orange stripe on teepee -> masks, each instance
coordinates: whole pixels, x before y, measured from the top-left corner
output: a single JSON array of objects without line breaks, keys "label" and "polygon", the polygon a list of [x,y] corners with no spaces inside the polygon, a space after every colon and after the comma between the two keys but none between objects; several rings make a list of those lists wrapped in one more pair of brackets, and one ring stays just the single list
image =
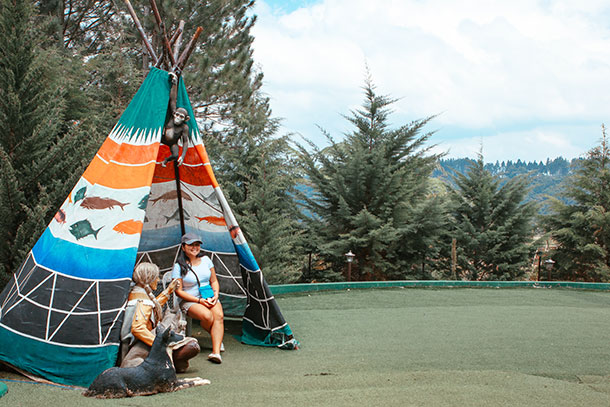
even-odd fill
[{"label": "orange stripe on teepee", "polygon": [[[196,186],[204,186],[209,185],[215,188],[218,184],[212,171],[210,166],[208,157],[203,145],[199,144],[188,149],[183,164],[179,168],[181,181]],[[158,163],[156,167],[153,179],[153,183],[161,183],[175,180],[174,162],[168,162],[165,168],[159,164],[170,155],[169,147],[160,144],[157,160]]]},{"label": "orange stripe on teepee", "polygon": [[[205,169],[210,166],[201,164],[193,167],[184,164],[179,167],[180,177],[181,181],[196,186],[202,186],[209,185],[214,186],[215,180],[210,178],[207,170]],[[153,183],[161,183],[175,180],[174,162],[169,162],[166,167],[162,167],[161,164],[157,164],[154,174]]]},{"label": "orange stripe on teepee", "polygon": [[[201,164],[202,161],[198,153],[195,148],[191,147],[188,149],[184,159],[184,164],[190,165],[194,165]],[[166,158],[170,156],[170,148],[162,143],[159,147],[158,154],[156,158],[157,162],[162,162]],[[182,153],[182,148],[180,148],[178,156],[180,157]]]},{"label": "orange stripe on teepee", "polygon": [[129,189],[149,186],[154,172],[155,166],[154,161],[147,165],[135,166],[128,166],[112,163],[107,163],[103,161],[96,155],[82,176],[90,183],[96,184],[115,189]]},{"label": "orange stripe on teepee", "polygon": [[143,164],[155,159],[159,148],[159,142],[147,145],[134,145],[126,143],[118,143],[110,138],[107,138],[100,148],[97,153],[104,161],[113,161],[126,164]]},{"label": "orange stripe on teepee", "polygon": [[217,181],[212,170],[208,156],[203,144],[198,144],[194,146],[196,150],[199,155],[202,162],[208,164],[204,166],[204,168],[210,181],[213,187],[216,188],[218,185]]}]

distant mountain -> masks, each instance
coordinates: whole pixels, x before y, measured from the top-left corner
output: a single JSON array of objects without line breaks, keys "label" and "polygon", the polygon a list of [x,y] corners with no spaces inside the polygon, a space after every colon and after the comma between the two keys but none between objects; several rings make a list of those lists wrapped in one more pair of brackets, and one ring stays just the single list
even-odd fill
[{"label": "distant mountain", "polygon": [[[546,196],[559,197],[563,183],[568,177],[572,175],[582,159],[577,158],[570,161],[560,157],[553,160],[547,159],[546,163],[541,162],[505,161],[485,164],[485,169],[502,179],[510,179],[516,176],[529,174],[532,188],[526,197],[526,201],[534,201],[542,203],[540,210],[542,214],[547,211],[544,202]],[[466,173],[475,160],[465,158],[458,159],[440,159],[439,166],[434,172],[432,176],[453,185],[453,180],[452,175],[459,173]]]},{"label": "distant mountain", "polygon": [[[569,161],[560,157],[553,160],[547,160],[546,163],[540,162],[506,161],[484,164],[486,169],[504,181],[520,175],[529,174],[531,182],[531,189],[525,199],[527,201],[535,201],[540,203],[540,213],[546,213],[547,208],[544,202],[547,196],[560,198],[560,194],[565,180],[572,175],[582,159],[573,159]],[[432,177],[443,181],[455,187],[452,176],[458,173],[466,173],[470,166],[476,161],[466,158],[458,159],[441,159],[438,166],[433,172]],[[314,195],[314,189],[305,183],[296,185],[297,190],[304,192],[310,197]],[[308,212],[304,211],[307,216],[311,216]]]}]

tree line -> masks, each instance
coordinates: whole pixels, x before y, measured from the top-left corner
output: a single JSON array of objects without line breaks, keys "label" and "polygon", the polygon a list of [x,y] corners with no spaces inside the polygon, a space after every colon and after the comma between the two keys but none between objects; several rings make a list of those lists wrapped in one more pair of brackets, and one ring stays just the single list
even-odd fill
[{"label": "tree line", "polygon": [[[558,157],[553,159],[547,158],[546,162],[540,161],[526,162],[519,159],[514,162],[510,160],[492,163],[485,163],[484,168],[494,175],[497,175],[503,178],[509,178],[528,173],[539,175],[559,177],[564,177],[573,174],[575,168],[578,164],[581,158],[575,158],[568,160],[562,157]],[[435,169],[432,176],[439,177],[445,177],[449,174],[458,172],[463,173],[472,165],[472,159],[466,158],[441,158],[439,162],[440,168]]]},{"label": "tree line", "polygon": [[[311,143],[295,144],[288,135],[278,134],[279,123],[262,88],[264,74],[254,65],[251,30],[257,19],[251,12],[254,0],[167,1],[156,1],[171,33],[180,19],[186,20],[184,35],[188,38],[198,26],[205,28],[183,74],[214,170],[244,233],[269,283],[340,281],[347,279],[346,252],[355,253],[350,275],[353,280],[428,279],[512,280],[528,278],[536,251],[545,240],[554,242],[548,255],[557,261],[553,278],[588,281],[608,281],[608,147],[603,127],[600,143],[575,164],[559,160],[534,165],[516,162],[485,164],[483,155],[466,162],[450,162],[431,152],[429,142],[434,133],[427,129],[434,116],[395,126],[391,121],[392,97],[378,92],[370,75],[364,79],[362,105],[345,116],[353,129],[338,141],[325,132],[329,145],[323,149]],[[0,0],[0,125],[3,133],[0,139],[0,286],[5,284],[45,228],[133,96],[150,67],[140,39],[121,2]],[[132,1],[155,48],[161,48],[161,38],[147,1]],[[548,184],[537,185],[537,178],[559,173],[567,179],[547,198]],[[534,199],[529,195],[536,187],[541,189]]]},{"label": "tree line", "polygon": [[[529,189],[524,199],[525,202],[533,201],[538,202],[538,214],[549,214],[549,197],[554,197],[567,202],[568,198],[563,195],[563,188],[567,179],[575,174],[582,160],[581,156],[570,160],[560,157],[552,159],[548,159],[544,162],[527,162],[519,160],[515,162],[511,160],[484,164],[484,168],[493,175],[498,177],[502,183],[514,177],[527,175],[529,179]],[[454,186],[453,176],[459,173],[465,173],[470,167],[474,160],[469,158],[441,158],[438,166],[433,172],[432,176],[438,178]]]}]

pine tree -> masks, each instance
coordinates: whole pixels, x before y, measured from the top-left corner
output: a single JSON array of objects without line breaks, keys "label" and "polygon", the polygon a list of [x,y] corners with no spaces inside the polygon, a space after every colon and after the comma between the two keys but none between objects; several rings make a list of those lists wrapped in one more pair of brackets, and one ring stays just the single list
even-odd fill
[{"label": "pine tree", "polygon": [[537,208],[533,202],[522,203],[528,191],[528,178],[522,176],[510,179],[501,185],[499,179],[484,168],[483,157],[480,153],[478,158],[466,173],[454,177],[455,188],[452,192],[452,207],[453,227],[450,234],[457,240],[457,274],[462,278],[472,280],[513,280],[524,274],[532,250],[529,243],[533,232],[533,217]]},{"label": "pine tree", "polygon": [[240,116],[257,115],[261,98],[260,91],[264,74],[254,68],[254,64],[252,44],[254,39],[250,32],[256,21],[256,16],[248,15],[254,5],[254,0],[218,0],[205,3],[206,5],[198,9],[192,20],[192,25],[203,27],[205,36],[197,53],[191,57],[189,68],[185,72],[192,93],[199,95],[194,106],[198,116],[204,124],[206,132],[222,140],[228,135],[227,128],[240,125]]},{"label": "pine tree", "polygon": [[278,121],[273,119],[268,98],[261,93],[263,73],[254,69],[251,29],[256,20],[255,16],[247,16],[255,2],[248,0],[216,0],[198,4],[186,2],[182,8],[177,8],[175,2],[159,2],[160,10],[167,19],[176,21],[188,8],[193,7],[186,25],[192,27],[191,32],[199,25],[204,29],[198,47],[184,71],[185,81],[188,85],[196,116],[205,136],[205,142],[216,172],[255,256],[269,284],[293,282],[299,278],[302,255],[299,246],[299,227],[297,223],[297,210],[293,197],[297,178],[292,151],[286,137],[277,137]]},{"label": "pine tree", "polygon": [[37,23],[41,30],[42,36],[41,40],[46,41],[48,46],[52,42],[61,48],[73,49],[77,48],[89,55],[101,51],[111,38],[116,38],[117,31],[113,30],[120,18],[117,15],[117,10],[113,1],[67,0],[45,0],[43,1],[35,1],[38,11]]},{"label": "pine tree", "polygon": [[304,223],[307,227],[307,235],[314,243],[318,254],[329,267],[330,274],[318,273],[316,280],[328,279],[345,270],[345,253],[350,250],[356,255],[352,269],[352,279],[363,280],[397,278],[404,278],[409,275],[411,266],[419,263],[423,255],[414,245],[414,235],[420,233],[419,239],[434,232],[424,226],[428,219],[426,195],[428,191],[428,179],[437,160],[437,155],[426,155],[429,149],[422,147],[432,133],[419,134],[431,118],[416,121],[393,129],[389,128],[388,117],[393,99],[376,94],[371,79],[367,78],[364,85],[365,101],[362,108],[351,113],[347,120],[354,125],[355,130],[347,135],[343,142],[337,143],[326,133],[331,146],[321,151],[312,144],[312,153],[301,146],[300,151],[305,173],[313,190],[311,194],[303,196],[305,214]]},{"label": "pine tree", "polygon": [[[168,37],[177,30],[180,20],[185,20],[181,53],[199,26],[203,29],[195,48],[182,72],[198,122],[205,134],[223,141],[232,134],[232,130],[239,128],[240,116],[256,115],[259,103],[263,74],[254,68],[251,29],[257,17],[249,14],[254,5],[254,0],[213,0],[202,2],[186,0],[155,0]],[[66,44],[77,46],[94,56],[113,47],[121,40],[121,52],[127,56],[140,55],[144,58],[139,64],[146,71],[149,58],[143,49],[139,33],[129,18],[125,18],[127,9],[118,4],[118,11],[111,6],[103,7],[94,2],[84,2],[80,0],[71,0],[71,3],[79,3],[81,7],[65,8],[63,24],[73,28],[66,31]],[[148,1],[133,1],[133,5],[156,53],[160,57],[166,51],[163,45],[163,38]],[[86,36],[81,35],[79,28],[70,24],[80,18],[88,21],[94,26],[93,34]]]},{"label": "pine tree", "polygon": [[558,199],[552,199],[550,214],[543,219],[546,230],[559,246],[550,256],[556,261],[552,276],[557,279],[581,281],[610,281],[610,149],[604,125],[602,128],[602,139],[598,146],[589,151],[585,159],[580,162],[575,174],[569,179],[562,195],[568,203]]},{"label": "pine tree", "polygon": [[[229,129],[236,127],[236,116],[247,116],[259,107],[257,91],[261,88],[263,75],[254,69],[251,29],[256,20],[255,16],[248,15],[254,4],[254,0],[213,0],[202,2],[187,0],[155,0],[169,37],[177,30],[180,20],[185,20],[182,51],[199,26],[203,29],[196,46],[183,73],[198,122],[206,134],[223,140]],[[39,24],[44,33],[43,38],[51,38],[75,56],[87,60],[90,72],[101,91],[112,91],[117,83],[113,78],[122,77],[125,90],[134,92],[132,84],[140,84],[152,62],[143,47],[140,34],[133,23],[123,2],[98,2],[82,0],[37,2],[40,8]],[[148,1],[133,0],[132,4],[157,56],[161,56],[165,51],[162,36]],[[122,71],[108,63],[109,55],[114,55],[113,62],[121,66]],[[125,93],[126,100],[130,100],[134,93]],[[91,63],[97,58],[103,58],[101,63]],[[132,80],[136,71],[140,74],[136,80]]]},{"label": "pine tree", "polygon": [[445,270],[444,264],[438,262],[446,246],[446,242],[451,241],[448,231],[450,225],[449,208],[449,195],[447,186],[440,181],[430,177],[428,181],[428,188],[423,199],[413,208],[413,212],[410,216],[412,220],[405,228],[404,240],[407,244],[400,245],[397,249],[398,258],[413,259],[408,274],[401,270],[390,277],[398,279],[405,278],[411,278],[419,280],[428,280],[433,279]]},{"label": "pine tree", "polygon": [[0,38],[0,131],[4,135],[0,140],[0,252],[2,260],[0,273],[4,280],[20,265],[24,257],[38,237],[75,182],[75,176],[83,162],[89,160],[92,143],[90,123],[81,116],[84,111],[75,100],[68,97],[68,91],[72,86],[71,78],[61,75],[59,69],[64,61],[54,49],[41,49],[32,19],[33,12],[31,3],[0,0],[0,30],[3,34]]},{"label": "pine tree", "polygon": [[264,273],[268,283],[275,284],[296,282],[300,276],[300,268],[303,264],[302,251],[300,247],[300,228],[297,222],[297,207],[294,199],[297,176],[295,168],[293,151],[289,145],[287,136],[281,137],[274,136],[278,127],[278,121],[270,118],[270,112],[262,99],[258,114],[240,118],[238,125],[225,140],[232,140],[231,144],[223,143],[214,138],[210,139],[208,146],[218,160],[213,161],[216,174],[234,211],[256,259]]}]

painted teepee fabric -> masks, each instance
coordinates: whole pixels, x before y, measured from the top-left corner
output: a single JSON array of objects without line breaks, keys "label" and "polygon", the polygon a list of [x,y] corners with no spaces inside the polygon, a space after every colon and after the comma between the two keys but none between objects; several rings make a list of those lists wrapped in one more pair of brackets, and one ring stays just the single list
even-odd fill
[{"label": "painted teepee fabric", "polygon": [[[169,155],[169,149],[160,142],[169,99],[170,84],[168,72],[156,69],[152,70],[78,182],[11,281],[0,295],[0,359],[22,369],[56,382],[86,386],[103,370],[114,365],[118,354],[119,332],[134,265],[143,259],[155,262],[163,269],[170,270],[176,256],[182,232],[181,216],[187,231],[198,233],[204,241],[204,249],[213,259],[221,285],[222,300],[228,315],[243,316],[243,342],[275,346],[290,346],[293,334],[283,318],[244,239],[215,179],[195,121],[190,121],[190,143],[184,164],[177,169],[182,195],[182,212],[178,203],[176,175],[173,162],[164,167],[159,164]],[[178,103],[194,117],[184,85],[180,80]]]},{"label": "painted teepee fabric", "polygon": [[[179,250],[183,223],[185,232],[191,232],[203,238],[202,251],[212,259],[220,285],[220,299],[226,316],[243,317],[241,341],[252,345],[277,346],[290,349],[296,345],[291,331],[270,291],[215,177],[198,128],[192,118],[188,123],[191,131],[189,147],[183,163],[178,169],[178,178],[173,164],[156,165],[146,209],[146,215],[138,252],[138,261],[151,261],[158,265],[162,272],[170,272]],[[182,81],[178,90],[177,106],[185,108],[191,119],[194,113]],[[169,154],[169,148],[161,144],[156,163],[161,163]],[[178,192],[181,196],[182,211],[177,201]],[[175,183],[179,178],[179,189]]]}]

